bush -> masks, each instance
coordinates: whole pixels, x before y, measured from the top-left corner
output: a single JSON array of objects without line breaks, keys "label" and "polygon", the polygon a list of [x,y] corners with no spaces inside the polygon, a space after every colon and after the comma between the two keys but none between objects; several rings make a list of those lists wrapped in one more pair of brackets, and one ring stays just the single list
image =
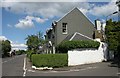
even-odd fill
[{"label": "bush", "polygon": [[31,57],[34,51],[30,50],[27,51],[27,56],[30,60],[31,62]]},{"label": "bush", "polygon": [[90,40],[82,40],[80,41],[65,41],[61,43],[57,46],[57,51],[58,49],[59,53],[67,53],[68,51],[69,50],[83,48],[98,48],[100,44],[99,42]]},{"label": "bush", "polygon": [[68,66],[68,58],[67,54],[33,54],[31,60],[32,58],[32,64],[37,67],[47,67],[45,66],[50,67],[59,67]]}]

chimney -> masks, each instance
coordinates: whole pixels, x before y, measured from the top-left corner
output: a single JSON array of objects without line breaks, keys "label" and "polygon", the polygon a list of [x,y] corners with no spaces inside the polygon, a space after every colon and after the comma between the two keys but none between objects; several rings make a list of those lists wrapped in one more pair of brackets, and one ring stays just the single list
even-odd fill
[{"label": "chimney", "polygon": [[96,20],[95,21],[95,26],[96,30],[100,33],[100,32],[102,29],[102,24],[100,20],[98,19]]}]

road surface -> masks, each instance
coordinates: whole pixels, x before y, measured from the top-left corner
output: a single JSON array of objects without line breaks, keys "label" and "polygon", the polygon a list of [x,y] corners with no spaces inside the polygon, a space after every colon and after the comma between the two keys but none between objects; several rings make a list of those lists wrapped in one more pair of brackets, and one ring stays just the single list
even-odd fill
[{"label": "road surface", "polygon": [[[118,76],[118,69],[117,67],[113,67],[109,66],[111,64],[107,62],[92,64],[79,66],[79,68],[77,69],[72,69],[68,71],[38,71],[30,69],[32,67],[28,67],[31,65],[25,65],[28,63],[25,63],[25,55],[18,55],[20,56],[16,56],[11,58],[12,57],[7,58],[3,58],[2,65],[2,76]],[[23,70],[24,68],[24,72]]]},{"label": "road surface", "polygon": [[2,61],[2,76],[22,76],[23,74],[23,67],[24,59],[25,55],[21,55],[12,57],[3,58]]}]

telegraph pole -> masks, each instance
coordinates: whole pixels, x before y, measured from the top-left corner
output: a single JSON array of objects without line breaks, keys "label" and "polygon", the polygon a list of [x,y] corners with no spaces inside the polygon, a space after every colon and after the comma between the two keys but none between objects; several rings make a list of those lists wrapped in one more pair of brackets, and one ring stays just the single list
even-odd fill
[{"label": "telegraph pole", "polygon": [[117,0],[116,4],[118,7],[118,23],[120,20],[120,0]]}]

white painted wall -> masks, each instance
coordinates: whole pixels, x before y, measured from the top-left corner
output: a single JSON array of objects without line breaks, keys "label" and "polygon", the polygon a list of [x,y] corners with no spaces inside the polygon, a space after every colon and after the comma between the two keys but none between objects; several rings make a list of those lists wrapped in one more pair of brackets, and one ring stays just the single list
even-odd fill
[{"label": "white painted wall", "polygon": [[100,42],[100,47],[97,49],[82,49],[78,50],[68,51],[68,65],[71,66],[85,64],[94,63],[98,62],[102,62],[102,61],[107,59],[107,47],[106,49],[107,45],[104,43]]}]

